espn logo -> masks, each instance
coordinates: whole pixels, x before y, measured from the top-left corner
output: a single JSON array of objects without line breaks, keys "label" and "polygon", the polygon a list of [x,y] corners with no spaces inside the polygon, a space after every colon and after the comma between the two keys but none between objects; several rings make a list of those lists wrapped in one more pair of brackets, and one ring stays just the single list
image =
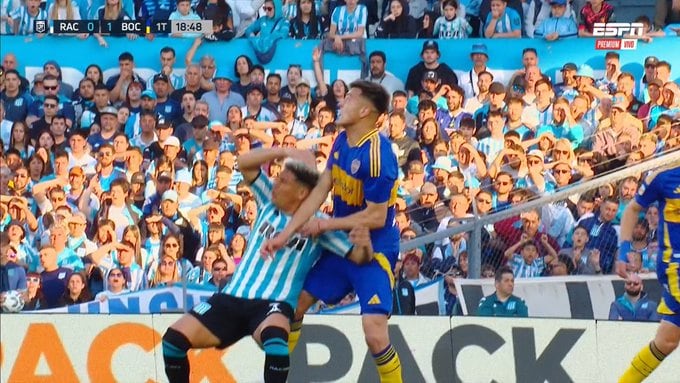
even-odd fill
[{"label": "espn logo", "polygon": [[596,39],[595,49],[600,50],[633,50],[637,48],[637,38],[620,38],[623,37],[644,37],[644,25],[641,23],[595,23],[593,30],[593,37],[605,37]]}]

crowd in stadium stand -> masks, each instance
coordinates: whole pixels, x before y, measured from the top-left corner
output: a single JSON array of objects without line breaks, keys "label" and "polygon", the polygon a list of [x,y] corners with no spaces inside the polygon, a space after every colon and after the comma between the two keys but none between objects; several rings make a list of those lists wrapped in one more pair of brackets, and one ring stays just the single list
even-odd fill
[{"label": "crowd in stadium stand", "polygon": [[[138,75],[132,54],[120,53],[118,73],[106,79],[96,62],[91,63],[76,88],[63,81],[60,64],[45,56],[43,71],[30,80],[23,77],[14,53],[4,55],[0,77],[1,176],[0,227],[2,233],[0,291],[28,289],[27,310],[57,307],[185,281],[215,288],[229,280],[252,233],[258,207],[238,168],[238,156],[255,148],[275,146],[313,150],[321,171],[340,128],[334,126],[349,86],[343,79],[327,84],[323,77],[323,56],[336,51],[365,56],[365,79],[383,84],[391,96],[391,110],[376,129],[391,138],[401,171],[395,217],[403,241],[459,225],[465,217],[484,216],[680,147],[680,88],[671,78],[671,64],[658,57],[645,57],[643,78],[622,71],[618,53],[603,53],[606,74],[598,79],[590,66],[564,63],[559,84],[541,72],[536,50],[529,47],[522,52],[522,66],[508,79],[485,66],[491,53],[479,39],[469,45],[472,69],[460,78],[440,58],[439,40],[472,36],[561,38],[592,35],[592,21],[613,18],[613,7],[602,0],[567,4],[561,0],[540,3],[496,0],[459,4],[455,1],[386,1],[380,19],[376,3],[348,0],[345,6],[335,2],[289,1],[282,5],[266,1],[132,1],[106,0],[104,4],[60,0],[46,4],[28,0],[25,6],[3,1],[1,28],[12,28],[19,34],[31,34],[34,18],[199,18],[213,20],[214,34],[196,38],[185,59],[191,63],[203,42],[258,35],[263,55],[282,37],[326,39],[305,62],[291,63],[284,78],[242,54],[232,64],[204,55],[181,76],[175,73],[176,51],[168,46],[159,51],[158,73],[147,79]],[[482,232],[482,277],[491,279],[500,266],[510,266],[516,278],[580,274],[611,274],[618,245],[618,224],[623,210],[639,188],[642,173],[489,225]],[[447,307],[455,305],[454,279],[468,277],[467,233],[457,235],[402,254],[396,273],[410,288],[445,275]],[[383,51],[363,52],[361,42],[369,24],[377,37],[427,37],[405,83],[388,72],[388,58]],[[631,271],[654,271],[658,209],[652,206],[635,227]],[[679,21],[677,8],[667,7],[665,17],[646,20],[648,41]],[[317,86],[312,88],[300,67],[312,63]],[[270,178],[278,176],[283,164],[273,161],[264,170]],[[96,35],[103,46],[107,39],[127,37]],[[322,210],[332,214],[330,198]]]}]

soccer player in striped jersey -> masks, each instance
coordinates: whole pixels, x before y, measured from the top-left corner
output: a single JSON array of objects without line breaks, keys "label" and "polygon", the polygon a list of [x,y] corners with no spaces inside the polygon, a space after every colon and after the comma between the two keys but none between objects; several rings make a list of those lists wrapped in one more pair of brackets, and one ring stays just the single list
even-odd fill
[{"label": "soccer player in striped jersey", "polygon": [[472,33],[472,28],[468,23],[464,17],[457,17],[458,2],[455,0],[447,0],[444,4],[444,15],[441,16],[435,21],[433,35],[441,39],[458,39],[467,38],[470,33]]},{"label": "soccer player in striped jersey", "polygon": [[617,265],[617,273],[623,277],[627,277],[628,256],[632,250],[631,244],[633,229],[641,212],[654,204],[658,204],[659,218],[658,234],[659,242],[657,261],[657,277],[663,288],[663,298],[657,309],[661,319],[655,338],[636,355],[628,368],[620,378],[619,383],[635,383],[642,382],[659,366],[661,362],[677,348],[680,341],[680,163],[676,163],[666,168],[650,175],[639,189],[635,199],[628,204],[622,218],[620,231],[621,241]]},{"label": "soccer player in striped jersey", "polygon": [[[291,327],[290,343],[292,349],[298,338],[303,315],[316,299],[332,304],[339,302],[347,293],[354,290],[359,298],[366,341],[376,363],[381,382],[402,382],[401,367],[398,355],[390,342],[388,332],[388,318],[392,309],[393,271],[399,251],[399,233],[395,220],[395,204],[397,192],[398,165],[396,156],[392,151],[389,139],[379,133],[379,117],[387,112],[389,96],[381,85],[365,81],[355,81],[347,95],[337,125],[345,128],[336,138],[328,160],[326,171],[322,174],[318,184],[283,231],[264,245],[263,253],[272,253],[283,247],[301,227],[304,234],[315,235],[336,230],[348,231],[360,223],[371,229],[371,239],[374,256],[367,264],[359,265],[334,256],[326,255],[321,257],[308,276],[298,304],[295,321]],[[332,190],[334,214],[333,219],[309,219],[320,207]]]},{"label": "soccer player in striped jersey", "polygon": [[[315,167],[314,156],[309,152],[280,148],[255,150],[239,157],[239,167],[245,179],[249,182],[258,205],[258,212],[252,236],[242,260],[228,285],[206,302],[200,303],[168,329],[163,338],[163,351],[166,374],[170,382],[189,383],[189,364],[186,352],[191,348],[228,347],[247,335],[252,335],[255,340],[262,345],[266,355],[264,369],[264,381],[268,383],[285,383],[289,368],[288,335],[291,321],[305,277],[324,248],[342,257],[347,256],[351,259],[368,259],[372,254],[368,229],[357,228],[350,233],[351,241],[343,231],[328,232],[314,238],[296,234],[270,258],[260,257],[260,248],[264,241],[283,229],[317,183],[319,174]],[[263,164],[287,157],[291,159],[284,164],[284,169],[273,184],[260,169]]]}]

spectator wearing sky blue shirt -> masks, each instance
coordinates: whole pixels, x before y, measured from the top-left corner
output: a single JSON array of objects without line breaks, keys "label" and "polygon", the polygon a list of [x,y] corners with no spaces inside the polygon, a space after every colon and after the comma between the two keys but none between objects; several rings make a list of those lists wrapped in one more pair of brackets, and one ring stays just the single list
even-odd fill
[{"label": "spectator wearing sky blue shirt", "polygon": [[554,41],[558,39],[571,38],[577,37],[578,33],[578,27],[574,19],[566,15],[567,4],[567,0],[550,0],[551,10],[551,17],[542,21],[535,30],[534,37],[543,38],[548,41]]},{"label": "spectator wearing sky blue shirt", "polygon": [[366,37],[367,13],[367,9],[365,5],[358,4],[358,0],[347,0],[345,5],[335,8],[332,13],[330,30],[328,34],[328,39],[333,41],[333,49],[337,52],[343,52],[345,47],[345,40],[360,39]]},{"label": "spectator wearing sky blue shirt", "polygon": [[491,11],[487,16],[483,31],[486,38],[521,38],[522,22],[520,14],[512,8],[508,8],[507,4],[507,0],[491,0]]}]

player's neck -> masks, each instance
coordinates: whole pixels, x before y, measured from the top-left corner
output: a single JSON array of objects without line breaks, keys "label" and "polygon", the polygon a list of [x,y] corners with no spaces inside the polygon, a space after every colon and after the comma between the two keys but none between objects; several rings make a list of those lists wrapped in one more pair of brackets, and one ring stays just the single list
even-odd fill
[{"label": "player's neck", "polygon": [[375,129],[375,126],[369,125],[361,124],[363,125],[356,125],[350,128],[346,128],[348,142],[351,146],[355,146],[369,133]]}]

